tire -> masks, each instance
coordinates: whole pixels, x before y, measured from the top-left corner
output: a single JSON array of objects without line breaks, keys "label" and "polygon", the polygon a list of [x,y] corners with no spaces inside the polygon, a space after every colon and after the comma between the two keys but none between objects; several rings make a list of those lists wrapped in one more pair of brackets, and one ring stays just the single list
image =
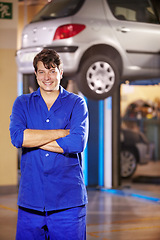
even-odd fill
[{"label": "tire", "polygon": [[88,98],[94,99],[95,100],[99,100],[104,99],[112,95],[112,93],[120,81],[120,74],[118,68],[111,58],[107,56],[103,55],[93,55],[83,61],[80,68],[78,76],[77,83],[79,90]]},{"label": "tire", "polygon": [[134,151],[130,149],[124,148],[126,149],[122,149],[120,154],[121,160],[120,158],[121,164],[121,177],[123,178],[127,178],[131,177],[134,173],[137,167],[137,157]]}]

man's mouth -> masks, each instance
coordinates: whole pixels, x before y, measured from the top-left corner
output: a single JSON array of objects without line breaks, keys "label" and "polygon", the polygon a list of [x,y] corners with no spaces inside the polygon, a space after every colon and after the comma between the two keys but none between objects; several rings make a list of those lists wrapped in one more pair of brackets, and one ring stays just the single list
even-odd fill
[{"label": "man's mouth", "polygon": [[49,86],[54,82],[44,82],[43,81],[44,85]]}]

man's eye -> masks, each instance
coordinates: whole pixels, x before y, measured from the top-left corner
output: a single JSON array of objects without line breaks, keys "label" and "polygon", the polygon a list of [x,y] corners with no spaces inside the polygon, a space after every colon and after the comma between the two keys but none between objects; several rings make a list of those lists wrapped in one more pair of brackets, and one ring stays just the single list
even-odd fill
[{"label": "man's eye", "polygon": [[55,73],[55,70],[51,70],[51,73]]},{"label": "man's eye", "polygon": [[39,71],[39,74],[43,74],[43,71]]}]

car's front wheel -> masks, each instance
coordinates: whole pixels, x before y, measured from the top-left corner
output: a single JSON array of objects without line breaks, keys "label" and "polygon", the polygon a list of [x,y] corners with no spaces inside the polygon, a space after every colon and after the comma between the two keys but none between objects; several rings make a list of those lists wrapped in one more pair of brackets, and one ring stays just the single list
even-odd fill
[{"label": "car's front wheel", "polygon": [[137,157],[134,151],[128,148],[123,148],[125,149],[122,149],[120,154],[121,168],[121,177],[123,178],[127,178],[132,176],[135,171],[137,167]]},{"label": "car's front wheel", "polygon": [[112,95],[112,93],[117,85],[119,84],[120,80],[119,72],[118,67],[115,63],[110,57],[103,55],[94,55],[84,60],[79,71],[77,83],[79,89],[86,97],[97,100],[104,99]]}]

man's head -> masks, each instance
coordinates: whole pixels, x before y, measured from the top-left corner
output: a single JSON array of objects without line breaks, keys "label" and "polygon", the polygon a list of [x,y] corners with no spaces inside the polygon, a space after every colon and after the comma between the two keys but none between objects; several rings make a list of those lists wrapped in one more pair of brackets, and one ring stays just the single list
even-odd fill
[{"label": "man's head", "polygon": [[55,68],[55,66],[60,70],[62,70],[62,62],[59,55],[58,54],[55,50],[51,49],[43,49],[41,52],[36,55],[33,61],[33,65],[36,73],[37,71],[37,64],[39,61],[43,62],[43,63],[45,67],[45,68],[49,69],[54,66]]},{"label": "man's head", "polygon": [[39,87],[40,87],[41,93],[48,92],[54,92],[58,90],[59,90],[60,80],[62,79],[63,71],[62,67],[62,63],[59,56],[56,51],[55,51],[52,49],[45,49],[43,50],[35,56],[33,63],[35,69],[35,73]]}]

